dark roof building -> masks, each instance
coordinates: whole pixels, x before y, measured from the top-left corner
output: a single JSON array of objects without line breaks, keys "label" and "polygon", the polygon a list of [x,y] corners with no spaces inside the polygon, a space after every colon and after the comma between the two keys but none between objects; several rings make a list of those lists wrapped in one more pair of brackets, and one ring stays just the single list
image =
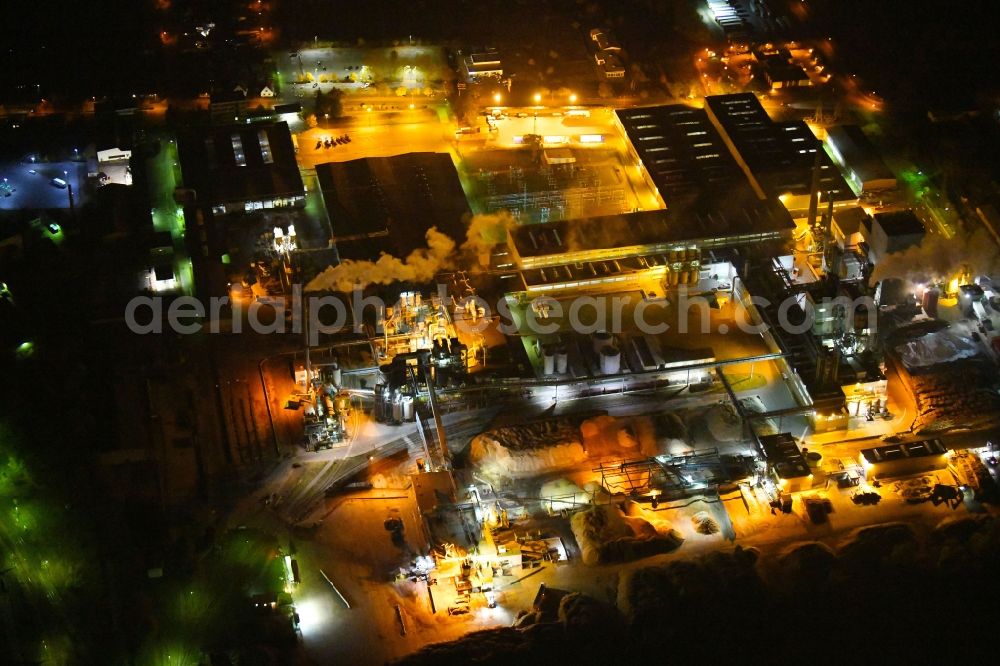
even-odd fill
[{"label": "dark roof building", "polygon": [[[781,197],[789,209],[796,210],[808,205],[814,164],[821,144],[804,122],[774,122],[752,92],[706,97],[706,113],[727,143],[754,186],[767,195]],[[835,202],[853,202],[857,198],[825,152],[819,154],[821,175],[819,190],[824,201],[831,196]]]},{"label": "dark roof building", "polygon": [[426,231],[433,226],[457,242],[464,240],[467,220],[471,213],[454,165],[449,154],[421,152],[389,157],[368,158],[317,165],[316,170],[339,254],[342,259],[371,259],[383,252],[402,258],[414,250],[426,246]]},{"label": "dark roof building", "polygon": [[870,220],[864,209],[860,207],[851,207],[835,211],[831,224],[831,233],[841,248],[860,244],[867,232],[863,229],[870,228]]},{"label": "dark roof building", "polygon": [[616,117],[628,139],[633,158],[641,162],[651,185],[669,209],[693,209],[707,212],[725,202],[750,202],[759,198],[722,138],[704,110],[683,105],[667,105],[655,107],[616,110]]},{"label": "dark roof building", "polygon": [[288,126],[283,122],[219,126],[193,129],[180,133],[178,147],[184,185],[193,203],[211,207],[214,214],[304,205],[304,190]]},{"label": "dark roof building", "polygon": [[911,443],[892,444],[860,450],[860,459],[869,479],[876,479],[886,477],[908,475],[945,467],[947,449],[940,440],[930,439]]},{"label": "dark roof building", "polygon": [[762,54],[757,57],[765,78],[772,89],[793,87],[810,86],[812,82],[807,73],[801,66],[792,61],[787,51],[774,54]]},{"label": "dark roof building", "polygon": [[566,221],[520,226],[510,230],[510,245],[522,268],[526,269],[580,262],[616,260],[694,248],[705,249],[745,245],[787,237],[795,227],[788,213],[776,200],[755,201],[750,204],[725,211],[677,213],[669,209],[644,211]]},{"label": "dark roof building", "polygon": [[873,217],[869,241],[869,255],[874,264],[883,259],[889,254],[902,251],[920,244],[926,235],[925,227],[912,210],[876,213]]},{"label": "dark roof building", "polygon": [[778,433],[771,435],[761,436],[759,440],[769,469],[778,479],[784,490],[801,490],[808,485],[805,480],[812,475],[805,457],[800,450],[794,437],[789,433]]},{"label": "dark roof building", "polygon": [[474,81],[485,78],[499,78],[503,76],[503,67],[500,55],[496,49],[489,48],[484,51],[478,52],[474,52],[462,59],[462,68],[467,79]]},{"label": "dark roof building", "polygon": [[858,125],[839,125],[827,129],[827,143],[834,158],[846,171],[848,179],[858,192],[867,192],[894,189],[897,183],[895,176],[884,163],[879,152]]}]

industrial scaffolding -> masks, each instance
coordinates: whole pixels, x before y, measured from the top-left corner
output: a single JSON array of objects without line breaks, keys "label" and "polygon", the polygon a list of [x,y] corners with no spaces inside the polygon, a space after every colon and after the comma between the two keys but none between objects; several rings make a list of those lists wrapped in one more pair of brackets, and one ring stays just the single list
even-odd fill
[{"label": "industrial scaffolding", "polygon": [[600,175],[592,168],[569,165],[564,167],[544,167],[526,172],[524,168],[512,167],[504,171],[481,170],[477,177],[483,185],[485,206],[490,213],[506,210],[516,218],[531,217],[521,221],[549,221],[583,216],[586,212],[596,206],[607,206],[616,208],[619,213],[627,210],[625,191],[620,184],[603,184]]},{"label": "industrial scaffolding", "polygon": [[682,496],[692,491],[708,488],[726,480],[726,468],[717,449],[713,449],[677,456],[661,456],[604,463],[591,471],[601,474],[601,484],[610,494],[622,494],[635,497],[639,496],[658,495],[666,497]]}]

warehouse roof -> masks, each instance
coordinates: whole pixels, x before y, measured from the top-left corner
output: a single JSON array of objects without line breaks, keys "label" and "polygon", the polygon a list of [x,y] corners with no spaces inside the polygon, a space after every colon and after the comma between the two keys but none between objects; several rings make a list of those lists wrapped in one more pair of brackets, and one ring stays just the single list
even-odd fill
[{"label": "warehouse roof", "polygon": [[853,170],[857,177],[862,183],[877,180],[890,180],[895,181],[895,176],[884,163],[878,150],[871,142],[858,125],[838,125],[827,129],[827,143],[845,166]]},{"label": "warehouse roof", "polygon": [[317,165],[316,169],[339,254],[343,258],[376,258],[382,251],[402,258],[417,248],[426,247],[426,231],[433,226],[457,242],[464,240],[466,219],[471,213],[451,157],[446,153],[415,152],[396,156],[369,158]]},{"label": "warehouse roof", "polygon": [[735,196],[745,199],[754,196],[750,184],[704,110],[683,105],[666,105],[654,107],[616,110],[616,113],[630,142],[667,206],[690,205],[706,210],[712,208],[721,198]]},{"label": "warehouse roof", "polygon": [[754,201],[710,213],[678,212],[671,210],[655,210],[520,226],[510,231],[512,244],[521,259],[564,255],[569,262],[572,257],[584,254],[602,254],[601,259],[658,252],[680,245],[697,243],[703,247],[739,245],[774,238],[791,231],[794,225],[787,211],[776,200]]},{"label": "warehouse roof", "polygon": [[179,133],[178,150],[185,187],[195,191],[200,202],[213,204],[260,200],[293,195],[302,196],[304,190],[287,124],[283,122],[271,123],[237,124],[203,128],[192,128]]},{"label": "warehouse roof", "polygon": [[[753,92],[706,97],[706,110],[717,126],[730,140],[751,173],[766,193],[776,197],[785,194],[800,195],[811,192],[812,172],[820,142],[804,122],[773,122]],[[823,151],[820,155],[821,181],[820,192],[833,194],[834,200],[850,200],[856,197],[828,156]]]},{"label": "warehouse roof", "polygon": [[894,211],[875,213],[874,220],[878,224],[888,237],[892,237],[924,234],[926,230],[923,224],[912,210],[902,210],[900,211]]}]

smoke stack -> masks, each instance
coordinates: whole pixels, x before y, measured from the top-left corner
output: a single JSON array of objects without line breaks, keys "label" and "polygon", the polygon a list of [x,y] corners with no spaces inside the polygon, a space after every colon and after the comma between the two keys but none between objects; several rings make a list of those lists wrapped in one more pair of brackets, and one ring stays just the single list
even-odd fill
[{"label": "smoke stack", "polygon": [[817,140],[815,146],[815,157],[812,171],[809,208],[808,217],[808,223],[810,230],[815,227],[818,209],[819,195],[819,190],[821,182],[821,163],[823,151],[822,142]]}]

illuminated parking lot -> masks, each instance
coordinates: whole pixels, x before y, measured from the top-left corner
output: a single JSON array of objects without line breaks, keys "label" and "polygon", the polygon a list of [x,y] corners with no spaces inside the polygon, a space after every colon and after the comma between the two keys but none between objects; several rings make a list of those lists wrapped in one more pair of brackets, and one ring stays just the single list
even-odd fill
[{"label": "illuminated parking lot", "polygon": [[[10,163],[0,166],[0,177],[3,183],[0,187],[0,209],[8,210],[21,209],[64,209],[70,206],[69,190],[71,186],[74,205],[80,206],[82,190],[81,185],[85,176],[85,165],[74,162],[34,163],[33,162]],[[58,187],[52,183],[55,178],[61,179],[68,187]]]}]

